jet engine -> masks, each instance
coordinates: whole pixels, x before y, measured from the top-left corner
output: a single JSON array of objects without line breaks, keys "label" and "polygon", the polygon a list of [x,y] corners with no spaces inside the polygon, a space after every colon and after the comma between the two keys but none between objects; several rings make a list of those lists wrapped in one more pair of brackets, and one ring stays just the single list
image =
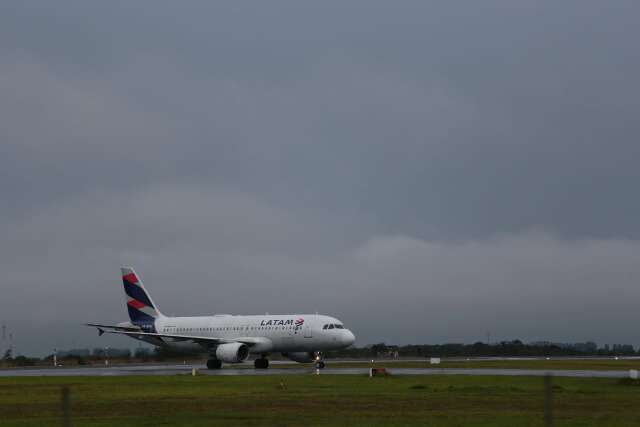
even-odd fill
[{"label": "jet engine", "polygon": [[315,354],[312,352],[292,352],[288,353],[282,353],[283,356],[288,358],[293,361],[300,363],[310,363],[316,360]]},{"label": "jet engine", "polygon": [[237,363],[244,362],[248,358],[249,354],[249,349],[247,345],[242,343],[229,343],[227,344],[222,344],[217,347],[215,354],[217,359],[227,363]]}]

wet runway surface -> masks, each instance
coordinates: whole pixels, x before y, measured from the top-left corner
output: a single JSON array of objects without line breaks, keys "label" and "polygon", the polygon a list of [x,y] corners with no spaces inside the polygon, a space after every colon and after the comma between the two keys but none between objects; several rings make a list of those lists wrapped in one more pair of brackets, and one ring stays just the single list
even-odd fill
[{"label": "wet runway surface", "polygon": [[[258,370],[250,368],[238,368],[228,367],[218,370],[208,370],[202,365],[180,365],[159,365],[92,367],[75,367],[10,369],[0,370],[0,377],[68,376],[117,376],[150,375],[164,376],[175,375],[191,375],[193,367],[197,370],[198,374],[222,376],[257,375],[368,375],[369,368],[334,368],[328,367],[319,371],[310,367],[280,368],[276,366],[265,370]],[[629,376],[629,371],[623,370],[616,371],[580,370],[497,369],[433,368],[395,368],[391,367],[387,370],[393,375],[476,375],[499,376],[544,376],[548,374],[560,377],[611,378],[624,378]]]}]

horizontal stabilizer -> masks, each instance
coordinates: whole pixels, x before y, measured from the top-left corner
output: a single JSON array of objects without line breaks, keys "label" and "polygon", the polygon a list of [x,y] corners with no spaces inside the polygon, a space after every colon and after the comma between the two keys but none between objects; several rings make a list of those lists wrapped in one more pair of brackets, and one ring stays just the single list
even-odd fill
[{"label": "horizontal stabilizer", "polygon": [[129,326],[111,325],[99,324],[87,323],[86,326],[95,327],[99,329],[110,329],[126,331],[137,331],[141,330],[139,327],[135,326]]}]

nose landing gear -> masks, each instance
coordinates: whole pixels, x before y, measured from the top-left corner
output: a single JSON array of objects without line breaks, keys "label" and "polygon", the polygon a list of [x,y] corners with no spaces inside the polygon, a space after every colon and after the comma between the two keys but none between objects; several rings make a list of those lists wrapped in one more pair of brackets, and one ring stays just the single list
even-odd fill
[{"label": "nose landing gear", "polygon": [[315,368],[318,369],[324,369],[325,367],[325,363],[322,358],[322,356],[320,352],[316,352],[315,363]]}]

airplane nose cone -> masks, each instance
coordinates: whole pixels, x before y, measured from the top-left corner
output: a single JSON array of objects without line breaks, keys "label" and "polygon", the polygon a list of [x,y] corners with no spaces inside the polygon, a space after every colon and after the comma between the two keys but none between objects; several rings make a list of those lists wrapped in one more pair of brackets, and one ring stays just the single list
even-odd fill
[{"label": "airplane nose cone", "polygon": [[355,337],[353,333],[349,330],[345,330],[343,335],[342,340],[343,344],[346,346],[352,345],[355,341]]}]

